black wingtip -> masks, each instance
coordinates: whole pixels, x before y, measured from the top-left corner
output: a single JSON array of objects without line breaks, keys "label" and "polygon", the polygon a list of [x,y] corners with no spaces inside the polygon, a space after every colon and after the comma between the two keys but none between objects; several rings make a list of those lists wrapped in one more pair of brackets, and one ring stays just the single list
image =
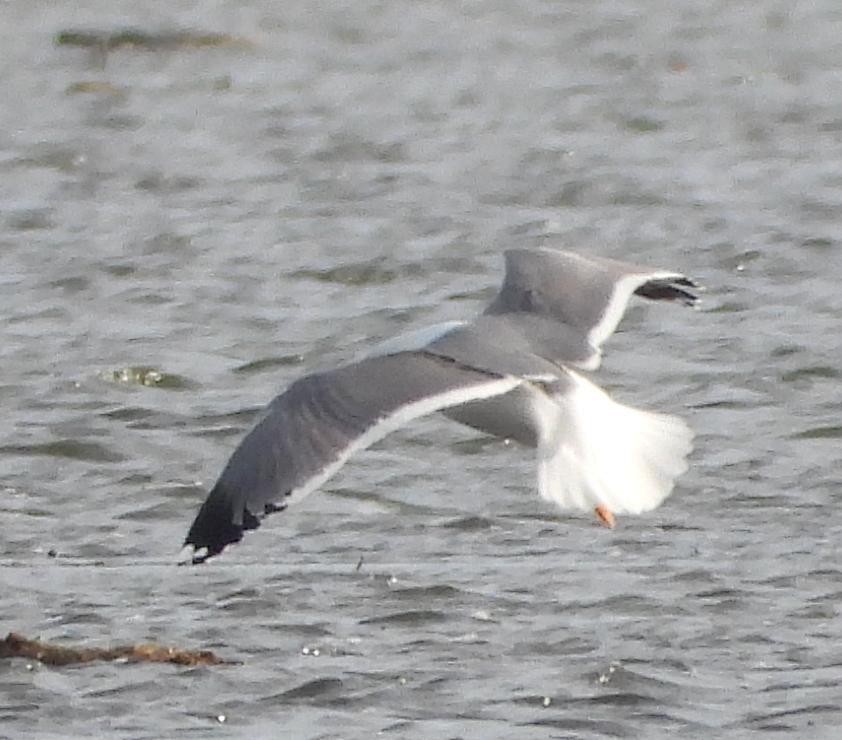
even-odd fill
[{"label": "black wingtip", "polygon": [[[263,517],[286,509],[286,504],[267,503],[261,516],[255,515],[247,508],[243,508],[241,517],[235,517],[231,499],[224,487],[218,483],[202,505],[184,541],[184,547],[188,552],[181,557],[180,564],[200,564],[220,554],[229,545],[237,543],[243,538],[244,532],[258,528]],[[234,523],[237,518],[242,520],[241,524]]]},{"label": "black wingtip", "polygon": [[244,530],[256,528],[260,521],[246,509],[244,510],[241,524],[235,523],[231,503],[225,493],[217,486],[210,493],[195,518],[185,539],[184,546],[193,550],[189,560],[190,564],[199,564],[219,554],[229,545],[238,542],[242,539]]},{"label": "black wingtip", "polygon": [[698,291],[702,289],[698,283],[684,276],[677,276],[665,278],[657,278],[648,281],[635,290],[635,294],[651,300],[676,301],[692,307],[698,304],[699,297],[694,290]]}]

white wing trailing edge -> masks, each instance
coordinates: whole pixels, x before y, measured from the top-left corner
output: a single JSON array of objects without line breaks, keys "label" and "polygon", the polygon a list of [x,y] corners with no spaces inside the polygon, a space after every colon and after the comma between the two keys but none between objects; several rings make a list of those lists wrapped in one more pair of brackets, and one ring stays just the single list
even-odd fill
[{"label": "white wing trailing edge", "polygon": [[[588,333],[588,341],[598,352],[596,366],[598,367],[601,356],[601,346],[614,332],[622,319],[632,295],[637,294],[656,300],[677,300],[693,306],[698,298],[684,289],[695,285],[681,274],[661,271],[645,273],[633,273],[619,279],[614,284],[609,299],[601,316]],[[595,369],[595,367],[589,367],[585,369]]]},{"label": "white wing trailing edge", "polygon": [[197,515],[185,541],[189,560],[196,564],[221,552],[226,546],[241,539],[244,531],[258,527],[262,518],[304,498],[332,477],[356,451],[363,450],[412,420],[443,409],[507,393],[524,382],[520,377],[497,375],[460,366],[450,360],[426,353],[406,352],[370,358],[329,372],[313,374],[297,381],[273,401],[263,419],[241,442]]}]

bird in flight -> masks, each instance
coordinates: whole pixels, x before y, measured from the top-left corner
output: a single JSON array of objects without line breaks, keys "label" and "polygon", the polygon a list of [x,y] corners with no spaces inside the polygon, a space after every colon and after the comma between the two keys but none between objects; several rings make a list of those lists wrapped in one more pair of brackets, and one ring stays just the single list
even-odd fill
[{"label": "bird in flight", "polygon": [[594,511],[601,522],[613,528],[616,514],[637,514],[654,509],[671,493],[676,478],[687,470],[693,434],[681,418],[619,404],[581,373],[599,367],[603,342],[614,332],[632,296],[693,306],[697,303],[696,283],[680,273],[542,247],[506,250],[503,286],[483,313],[470,321],[439,324],[384,342],[359,361],[299,378],[271,402],[261,420],[241,441],[196,515],[185,541],[185,562],[200,563],[216,555],[257,527],[267,515],[284,510],[324,484],[356,453],[416,418],[438,412],[462,424],[537,450],[538,494],[566,510]]}]

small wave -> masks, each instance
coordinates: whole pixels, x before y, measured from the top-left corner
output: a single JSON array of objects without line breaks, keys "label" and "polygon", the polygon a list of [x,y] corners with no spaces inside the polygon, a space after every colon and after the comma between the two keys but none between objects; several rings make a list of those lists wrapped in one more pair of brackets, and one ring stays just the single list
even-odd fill
[{"label": "small wave", "polygon": [[64,439],[46,443],[27,445],[9,445],[0,447],[0,452],[5,453],[23,455],[55,457],[96,462],[119,462],[126,460],[124,456],[104,446],[97,443],[71,439]]},{"label": "small wave", "polygon": [[422,609],[423,610],[411,610],[373,617],[360,620],[360,624],[378,625],[389,624],[413,626],[418,626],[434,622],[440,622],[445,621],[448,617],[443,611]]}]

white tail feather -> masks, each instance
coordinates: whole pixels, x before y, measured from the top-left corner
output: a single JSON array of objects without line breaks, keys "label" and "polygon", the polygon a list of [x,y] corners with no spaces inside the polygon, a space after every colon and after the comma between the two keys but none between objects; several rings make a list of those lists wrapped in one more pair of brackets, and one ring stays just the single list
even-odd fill
[{"label": "white tail feather", "polygon": [[577,374],[569,373],[574,385],[565,393],[536,404],[535,413],[540,419],[541,437],[538,447],[539,490],[542,497],[555,502],[564,509],[592,510],[601,504],[615,513],[639,513],[656,508],[671,492],[676,478],[688,469],[687,458],[692,448],[693,433],[682,419],[668,415],[638,410],[613,401],[604,391]]}]

